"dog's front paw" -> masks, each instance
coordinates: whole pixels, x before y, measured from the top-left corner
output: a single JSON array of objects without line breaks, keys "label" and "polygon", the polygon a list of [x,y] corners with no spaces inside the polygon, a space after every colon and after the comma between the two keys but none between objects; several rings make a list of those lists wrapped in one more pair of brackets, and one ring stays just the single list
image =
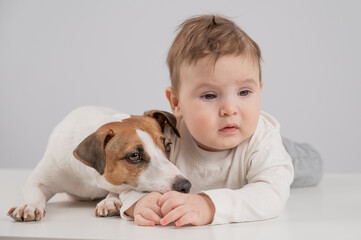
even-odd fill
[{"label": "dog's front paw", "polygon": [[29,205],[24,204],[17,207],[12,208],[8,211],[8,215],[17,221],[25,222],[34,221],[38,221],[45,217],[46,213],[45,209],[42,209]]},{"label": "dog's front paw", "polygon": [[114,197],[110,197],[110,198],[103,199],[102,201],[98,203],[95,210],[95,214],[96,216],[105,217],[115,216],[120,214],[120,208],[122,204],[120,200],[119,199]]}]

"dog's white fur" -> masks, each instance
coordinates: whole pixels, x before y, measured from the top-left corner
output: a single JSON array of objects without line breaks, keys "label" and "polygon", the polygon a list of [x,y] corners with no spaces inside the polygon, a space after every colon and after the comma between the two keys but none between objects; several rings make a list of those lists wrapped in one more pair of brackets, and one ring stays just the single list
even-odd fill
[{"label": "dog's white fur", "polygon": [[[73,151],[84,139],[106,123],[120,121],[131,116],[119,113],[111,109],[99,107],[83,107],[75,110],[68,115],[53,131],[50,137],[44,156],[27,181],[23,191],[24,202],[15,209],[9,210],[9,215],[15,219],[21,221],[25,221],[40,220],[45,214],[45,204],[54,194],[64,192],[81,199],[96,199],[103,198],[108,194],[106,198],[97,205],[97,215],[109,215],[118,214],[121,203],[117,195],[122,191],[131,188],[129,185],[124,184],[117,186],[111,184],[93,168],[87,166],[73,156]],[[136,130],[139,137],[143,142],[148,155],[150,155],[152,160],[149,165],[139,178],[137,190],[144,191],[155,191],[166,192],[172,190],[172,181],[179,176],[183,176],[177,168],[169,162],[167,158],[164,154],[154,143],[150,135],[142,130]],[[156,180],[154,177],[155,171],[158,177]]]}]

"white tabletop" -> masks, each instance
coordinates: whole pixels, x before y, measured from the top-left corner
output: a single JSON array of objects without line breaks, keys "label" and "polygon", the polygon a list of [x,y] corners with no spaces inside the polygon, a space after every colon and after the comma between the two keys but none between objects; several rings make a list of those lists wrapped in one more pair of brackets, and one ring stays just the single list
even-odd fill
[{"label": "white tabletop", "polygon": [[145,227],[136,226],[134,222],[124,221],[120,217],[102,218],[95,217],[94,210],[97,202],[75,202],[66,198],[65,194],[58,194],[46,205],[47,215],[42,221],[29,223],[17,222],[7,216],[7,210],[21,202],[21,189],[30,173],[30,170],[0,169],[0,188],[1,194],[0,203],[0,239],[37,239],[41,238],[52,239],[128,239],[186,240],[197,239],[205,240],[212,239],[248,239],[285,239],[290,240],[303,239],[361,239],[361,174],[355,175],[326,175],[320,185],[316,187],[292,189],[290,198],[282,215],[275,219],[265,221],[194,227],[190,226],[178,228],[172,225],[167,226]]}]

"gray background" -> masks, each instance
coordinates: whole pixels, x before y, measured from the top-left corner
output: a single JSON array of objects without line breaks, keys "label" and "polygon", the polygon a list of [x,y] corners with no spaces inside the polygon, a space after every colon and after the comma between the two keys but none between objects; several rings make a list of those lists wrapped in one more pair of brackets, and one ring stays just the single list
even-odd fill
[{"label": "gray background", "polygon": [[42,157],[51,130],[70,110],[83,105],[98,105],[111,107],[125,113],[138,114],[150,109],[170,110],[163,91],[169,84],[168,70],[165,63],[167,52],[174,37],[176,28],[183,20],[194,15],[214,13],[229,16],[259,44],[263,53],[263,74],[262,109],[274,115],[281,123],[282,135],[300,142],[308,142],[319,150],[324,160],[326,172],[361,173],[360,109],[361,27],[361,1],[251,1],[97,1],[8,1],[0,0],[0,164],[0,168],[33,168]]}]

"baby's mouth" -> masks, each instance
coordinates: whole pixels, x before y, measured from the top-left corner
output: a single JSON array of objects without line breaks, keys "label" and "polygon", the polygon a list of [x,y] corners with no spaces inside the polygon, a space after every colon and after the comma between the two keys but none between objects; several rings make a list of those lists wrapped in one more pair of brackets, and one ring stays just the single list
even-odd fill
[{"label": "baby's mouth", "polygon": [[219,130],[221,133],[232,133],[236,132],[239,128],[235,125],[228,125],[224,127]]}]

